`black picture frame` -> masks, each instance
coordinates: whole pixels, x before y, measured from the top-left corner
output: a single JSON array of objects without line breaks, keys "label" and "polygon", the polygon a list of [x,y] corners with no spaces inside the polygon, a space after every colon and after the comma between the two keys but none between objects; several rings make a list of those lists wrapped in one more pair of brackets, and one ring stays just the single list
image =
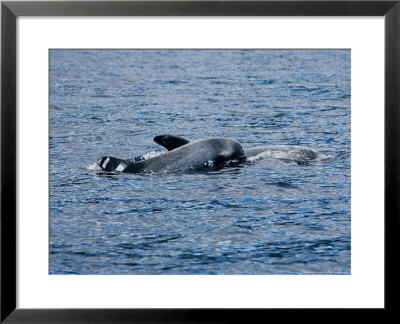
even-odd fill
[{"label": "black picture frame", "polygon": [[399,139],[400,115],[400,0],[390,1],[336,1],[332,0],[290,1],[265,0],[253,1],[182,1],[2,1],[1,6],[1,243],[1,323],[141,323],[155,322],[165,323],[236,322],[241,314],[247,317],[248,322],[254,322],[256,318],[265,317],[265,312],[278,310],[262,309],[231,310],[225,309],[56,309],[20,309],[16,307],[17,296],[16,291],[16,193],[17,189],[16,158],[16,46],[17,42],[16,20],[17,16],[385,16],[385,156],[385,202],[384,206],[385,210],[385,295],[384,312],[397,310],[396,293],[399,286],[398,271],[394,263],[398,256],[400,221],[399,167],[400,145]]}]

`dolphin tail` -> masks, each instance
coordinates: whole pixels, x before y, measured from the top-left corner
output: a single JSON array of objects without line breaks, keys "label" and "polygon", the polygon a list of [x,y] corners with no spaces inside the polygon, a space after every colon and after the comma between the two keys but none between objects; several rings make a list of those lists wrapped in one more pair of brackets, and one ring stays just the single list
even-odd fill
[{"label": "dolphin tail", "polygon": [[161,135],[154,137],[154,141],[158,144],[164,147],[169,151],[173,150],[182,146],[189,143],[189,141],[181,137],[170,135]]}]

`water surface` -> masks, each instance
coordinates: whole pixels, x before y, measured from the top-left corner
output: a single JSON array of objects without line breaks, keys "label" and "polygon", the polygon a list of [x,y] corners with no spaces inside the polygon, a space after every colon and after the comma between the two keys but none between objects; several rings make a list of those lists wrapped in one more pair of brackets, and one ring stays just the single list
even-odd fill
[{"label": "water surface", "polygon": [[[346,50],[50,50],[50,229],[49,246],[50,274],[350,274],[351,239],[350,230],[350,51]],[[232,137],[247,147],[262,145],[299,145],[315,149],[327,157],[308,164],[270,158],[254,159],[236,167],[206,171],[156,175],[106,174],[97,170],[95,162],[99,157],[110,155],[126,159],[146,153],[154,154],[166,150],[152,141],[152,137],[165,133],[181,136],[191,140],[212,137]]]}]

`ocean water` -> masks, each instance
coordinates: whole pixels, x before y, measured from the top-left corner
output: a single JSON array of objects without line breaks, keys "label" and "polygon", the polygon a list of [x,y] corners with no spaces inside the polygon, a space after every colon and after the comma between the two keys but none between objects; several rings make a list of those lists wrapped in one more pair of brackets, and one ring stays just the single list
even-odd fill
[{"label": "ocean water", "polygon": [[[350,50],[50,50],[49,58],[50,80],[50,133],[49,274],[159,274],[209,274],[271,275],[276,274],[351,274],[350,159],[351,81]],[[96,166],[96,159],[109,155],[126,159],[141,155],[154,156],[166,150],[153,142],[153,137],[161,134],[172,134],[192,140],[214,137],[227,137],[236,139],[246,148],[264,145],[296,145],[311,148],[319,152],[322,158],[305,163],[268,156],[251,159],[240,165],[223,169],[147,175],[105,173]]]}]

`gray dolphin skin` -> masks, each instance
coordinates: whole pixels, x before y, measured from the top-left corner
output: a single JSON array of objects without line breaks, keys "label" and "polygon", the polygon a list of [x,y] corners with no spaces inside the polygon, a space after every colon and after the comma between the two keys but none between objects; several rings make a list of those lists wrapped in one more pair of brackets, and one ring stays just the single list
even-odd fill
[{"label": "gray dolphin skin", "polygon": [[259,146],[261,147],[249,148],[245,149],[245,151],[247,158],[255,157],[267,152],[269,157],[288,160],[293,160],[299,162],[305,162],[317,159],[319,154],[314,150],[308,148],[297,146]]},{"label": "gray dolphin skin", "polygon": [[151,158],[137,161],[139,159],[129,160],[125,160],[113,157],[104,157],[97,160],[97,164],[105,171],[117,171],[127,173],[145,174],[174,172],[194,170],[199,170],[207,168],[213,169],[242,162],[246,160],[246,155],[243,148],[239,142],[233,139],[227,138],[216,138],[206,139],[190,142],[180,138],[169,135],[162,135],[154,138],[155,141],[168,149],[169,151]]},{"label": "gray dolphin skin", "polygon": [[105,171],[115,171],[127,173],[147,174],[152,173],[163,173],[194,170],[208,169],[217,169],[227,165],[235,165],[254,157],[259,157],[263,155],[278,159],[291,160],[302,163],[317,159],[319,155],[316,151],[308,148],[297,146],[263,146],[244,149],[238,141],[228,138],[214,138],[199,140],[191,142],[181,137],[170,135],[161,135],[154,137],[154,141],[167,149],[169,151],[148,159],[141,156],[125,160],[109,156],[104,157],[97,160],[97,164]]},{"label": "gray dolphin skin", "polygon": [[[291,160],[299,162],[305,162],[317,159],[320,155],[316,151],[311,149],[299,146],[259,146],[261,147],[248,148],[244,148],[245,153],[247,159],[259,156],[262,157],[263,152],[268,154],[264,154],[269,157],[287,160]],[[154,141],[169,150],[173,150],[190,142],[186,139],[171,135],[161,135],[155,137]]]}]

